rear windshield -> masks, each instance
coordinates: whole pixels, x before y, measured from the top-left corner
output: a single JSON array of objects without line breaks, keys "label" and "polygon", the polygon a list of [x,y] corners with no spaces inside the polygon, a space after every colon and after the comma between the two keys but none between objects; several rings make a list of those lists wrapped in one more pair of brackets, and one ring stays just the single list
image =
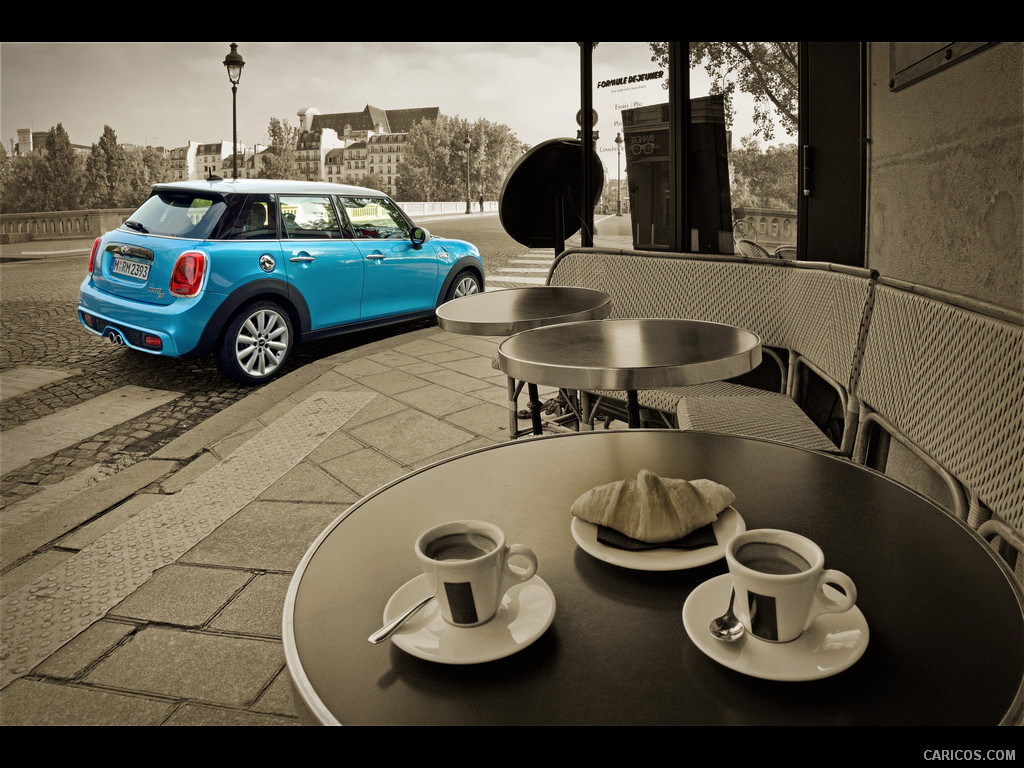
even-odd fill
[{"label": "rear windshield", "polygon": [[226,209],[223,199],[219,197],[187,192],[169,192],[163,191],[154,194],[138,209],[132,215],[123,226],[131,230],[149,234],[197,239],[206,239]]}]

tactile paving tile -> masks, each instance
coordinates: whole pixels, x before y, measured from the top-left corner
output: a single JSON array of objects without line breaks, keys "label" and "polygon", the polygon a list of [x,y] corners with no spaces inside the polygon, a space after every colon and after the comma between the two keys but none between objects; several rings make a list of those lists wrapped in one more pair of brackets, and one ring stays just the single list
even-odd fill
[{"label": "tactile paving tile", "polygon": [[71,639],[105,615],[107,611],[146,581],[156,569],[171,563],[287,473],[374,397],[373,393],[319,392],[308,398],[237,449],[233,454],[172,496],[161,499],[29,585],[3,599],[0,669],[0,688],[21,677]]}]

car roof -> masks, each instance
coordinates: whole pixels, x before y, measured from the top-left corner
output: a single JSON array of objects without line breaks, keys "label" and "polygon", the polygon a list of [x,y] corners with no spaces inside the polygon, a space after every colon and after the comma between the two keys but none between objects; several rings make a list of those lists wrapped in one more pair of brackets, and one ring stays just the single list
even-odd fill
[{"label": "car roof", "polygon": [[153,185],[153,190],[182,190],[200,192],[214,192],[226,195],[235,194],[340,194],[376,197],[386,197],[385,193],[372,189],[350,185],[310,181],[271,179],[224,179],[213,177],[208,179],[162,183]]}]

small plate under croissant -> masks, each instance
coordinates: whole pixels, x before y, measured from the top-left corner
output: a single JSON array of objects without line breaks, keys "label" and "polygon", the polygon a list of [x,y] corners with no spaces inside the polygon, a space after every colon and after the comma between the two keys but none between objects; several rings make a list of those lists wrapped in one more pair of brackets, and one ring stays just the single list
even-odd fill
[{"label": "small plate under croissant", "polygon": [[589,554],[612,565],[639,570],[658,571],[679,570],[707,565],[724,557],[725,547],[731,538],[746,529],[741,515],[731,506],[736,496],[726,487],[708,479],[687,480],[661,477],[647,470],[641,470],[636,479],[621,480],[596,487],[581,495],[572,506],[571,532],[578,545]]}]

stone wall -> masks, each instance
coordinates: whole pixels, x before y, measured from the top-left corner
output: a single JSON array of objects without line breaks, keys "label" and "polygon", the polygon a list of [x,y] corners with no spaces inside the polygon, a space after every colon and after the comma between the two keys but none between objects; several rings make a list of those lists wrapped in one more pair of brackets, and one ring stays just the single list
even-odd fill
[{"label": "stone wall", "polygon": [[1017,309],[1024,308],[1024,106],[1024,42],[999,42],[899,90],[890,90],[890,43],[870,43],[868,79],[868,200],[867,265],[885,275],[965,294]]}]

